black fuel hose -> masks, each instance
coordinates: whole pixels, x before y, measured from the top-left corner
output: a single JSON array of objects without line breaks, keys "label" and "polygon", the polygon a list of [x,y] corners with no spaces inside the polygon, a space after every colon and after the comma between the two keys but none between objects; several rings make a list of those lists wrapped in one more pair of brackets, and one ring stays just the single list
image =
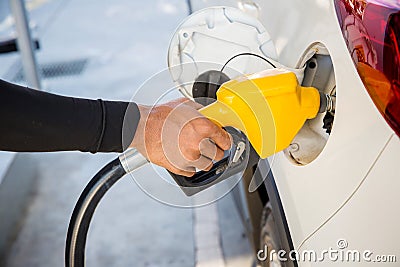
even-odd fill
[{"label": "black fuel hose", "polygon": [[67,234],[65,250],[65,267],[85,267],[85,252],[87,235],[92,218],[96,208],[103,197],[112,186],[126,174],[135,170],[144,165],[148,162],[140,153],[133,149],[124,153],[117,158],[106,165],[91,179],[80,196],[72,213]]},{"label": "black fuel hose", "polygon": [[79,198],[73,211],[68,228],[65,251],[65,266],[83,267],[85,264],[85,249],[88,230],[92,217],[99,202],[110,188],[127,173],[121,164],[119,157],[109,163],[98,172],[87,185]]}]

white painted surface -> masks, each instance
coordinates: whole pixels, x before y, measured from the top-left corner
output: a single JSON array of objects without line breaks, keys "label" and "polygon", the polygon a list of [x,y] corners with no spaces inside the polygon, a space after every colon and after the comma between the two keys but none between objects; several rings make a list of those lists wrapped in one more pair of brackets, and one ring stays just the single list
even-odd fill
[{"label": "white painted surface", "polygon": [[[358,211],[346,206],[352,201],[364,179],[368,174],[393,133],[373,103],[359,77],[345,44],[335,13],[334,1],[307,0],[273,1],[255,0],[246,2],[259,8],[255,15],[261,20],[276,47],[279,62],[290,67],[298,67],[306,50],[316,42],[321,42],[326,46],[332,58],[335,70],[337,102],[335,119],[332,132],[324,149],[317,159],[306,166],[295,166],[281,153],[270,159],[274,175],[286,215],[295,247],[299,247],[307,238],[314,239],[313,234],[318,235],[319,227],[332,221],[339,222],[335,218],[342,208],[348,209],[347,220],[354,220],[368,228],[368,220],[365,216],[363,221],[358,221]],[[359,202],[359,206],[368,209],[369,203],[367,197],[385,199],[393,189],[392,181],[399,180],[399,171],[390,171],[398,165],[393,159],[386,162],[382,161],[382,165],[390,165],[390,170],[379,169],[380,176],[385,176],[386,188],[379,185],[380,191],[365,192],[365,203]],[[391,227],[384,227],[389,244],[398,240],[397,235],[389,235],[398,228],[390,223]],[[384,208],[376,218],[388,216],[398,221],[399,214]],[[226,0],[215,2],[219,5],[239,7],[242,1],[232,1]],[[195,8],[210,6],[214,4],[207,0],[195,1]],[[330,231],[339,231],[344,225],[337,223],[331,226]],[[399,203],[399,195],[393,192],[390,196],[393,203]],[[374,228],[373,236],[380,234],[380,229]],[[312,245],[317,246],[319,241],[315,241]],[[361,235],[359,242],[365,241]],[[395,159],[400,159],[397,153]]]},{"label": "white painted surface", "polygon": [[287,217],[295,247],[298,246],[322,224],[332,216],[343,203],[347,200],[366,174],[371,165],[383,148],[392,132],[372,102],[359,77],[344,42],[337,20],[333,1],[295,0],[291,1],[260,1],[260,18],[275,43],[280,63],[295,67],[300,60],[303,54],[311,44],[318,41],[323,43],[327,48],[333,60],[336,78],[337,105],[335,119],[332,132],[324,149],[317,159],[306,166],[297,166],[293,164],[281,153],[277,154],[272,164],[273,171]]},{"label": "white painted surface", "polygon": [[[376,161],[368,174],[354,195],[344,207],[312,237],[302,246],[302,250],[314,250],[319,253],[324,249],[329,249],[329,247],[337,248],[337,243],[339,239],[343,239],[347,241],[348,247],[343,251],[352,250],[356,250],[362,253],[363,251],[368,250],[372,252],[371,259],[375,259],[377,255],[394,255],[397,259],[395,263],[368,263],[361,259],[361,262],[350,262],[346,264],[349,266],[365,266],[368,264],[375,266],[399,266],[400,254],[398,247],[398,240],[400,240],[400,232],[397,230],[400,223],[400,218],[398,210],[398,200],[400,184],[398,159],[400,158],[400,139],[394,133],[385,149]],[[334,266],[343,266],[344,262],[328,262],[323,263],[315,263],[310,266],[313,266]]]},{"label": "white painted surface", "polygon": [[[335,70],[337,89],[337,104],[334,128],[324,149],[314,162],[305,166],[296,166],[281,153],[271,158],[272,168],[285,210],[295,246],[299,245],[334,213],[351,195],[385,144],[392,132],[373,104],[358,75],[344,42],[337,20],[334,8],[333,1],[297,0],[290,1],[252,1],[259,7],[258,18],[262,22],[273,42],[278,53],[278,59],[280,63],[292,68],[297,67],[308,47],[317,42],[322,42],[327,48],[332,58]],[[240,1],[225,1],[224,4],[237,7]],[[203,0],[204,6],[209,6],[213,4]]]}]

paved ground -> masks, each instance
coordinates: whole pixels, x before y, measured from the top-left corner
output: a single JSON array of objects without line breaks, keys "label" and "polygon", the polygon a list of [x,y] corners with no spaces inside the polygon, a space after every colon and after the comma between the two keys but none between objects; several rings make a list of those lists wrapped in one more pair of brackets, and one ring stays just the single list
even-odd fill
[{"label": "paved ground", "polygon": [[[45,90],[67,95],[118,100],[129,100],[134,90],[150,76],[166,67],[166,53],[170,37],[178,24],[187,14],[186,1],[138,1],[120,0],[116,1],[96,0],[80,1],[76,0],[29,1],[31,17],[36,23],[34,34],[40,37],[42,48],[38,55],[38,60],[41,65],[60,62],[68,63],[72,60],[88,60],[81,75],[44,79]],[[213,206],[200,212],[193,213],[192,209],[175,208],[156,201],[149,197],[130,179],[123,179],[110,192],[97,209],[89,236],[87,259],[88,266],[194,266],[199,253],[195,241],[196,229],[208,229],[197,226],[199,213],[203,220],[208,222],[206,216],[220,211],[214,223],[222,226],[218,232],[204,232],[220,242],[215,245],[223,258],[222,262],[208,264],[200,266],[251,266],[252,258],[230,195],[219,201],[217,209]],[[9,267],[26,266],[63,266],[64,239],[70,214],[77,197],[90,177],[102,166],[117,155],[103,154],[94,155],[76,152],[33,154],[38,163],[40,177],[22,229],[10,251],[7,263]],[[0,56],[0,77],[12,80],[18,67],[16,55]],[[7,21],[0,25],[0,31],[7,27]]]}]

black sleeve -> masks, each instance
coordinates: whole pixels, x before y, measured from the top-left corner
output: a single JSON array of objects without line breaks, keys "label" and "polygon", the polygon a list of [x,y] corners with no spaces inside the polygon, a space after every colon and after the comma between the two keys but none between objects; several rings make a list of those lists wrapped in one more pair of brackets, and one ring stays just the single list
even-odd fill
[{"label": "black sleeve", "polygon": [[[31,89],[16,85],[0,80],[0,150],[29,152],[48,151],[64,151],[77,150],[85,152],[121,152],[129,145],[133,138],[140,116],[137,105],[133,103],[112,101],[94,100],[66,97]],[[125,115],[128,120],[127,127],[123,127]]]}]

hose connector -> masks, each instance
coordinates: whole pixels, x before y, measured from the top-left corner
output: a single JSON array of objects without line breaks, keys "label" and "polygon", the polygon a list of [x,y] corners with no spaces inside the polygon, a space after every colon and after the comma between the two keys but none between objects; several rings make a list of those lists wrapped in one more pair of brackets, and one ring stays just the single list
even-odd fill
[{"label": "hose connector", "polygon": [[119,158],[120,162],[126,173],[129,173],[135,170],[149,162],[140,152],[133,148],[132,148],[119,155]]},{"label": "hose connector", "polygon": [[320,104],[319,113],[331,112],[335,112],[336,100],[336,96],[328,94],[322,93],[320,91]]}]

